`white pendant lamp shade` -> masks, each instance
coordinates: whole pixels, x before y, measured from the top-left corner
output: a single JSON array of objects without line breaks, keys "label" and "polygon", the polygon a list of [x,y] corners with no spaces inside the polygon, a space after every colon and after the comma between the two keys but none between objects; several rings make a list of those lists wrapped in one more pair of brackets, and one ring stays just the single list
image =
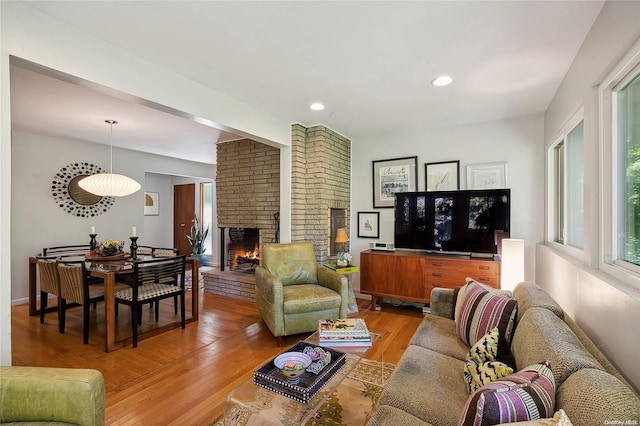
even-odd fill
[{"label": "white pendant lamp shade", "polygon": [[108,197],[120,197],[132,194],[140,189],[141,185],[134,180],[124,175],[108,173],[98,173],[81,179],[78,183],[79,186],[86,191],[96,195]]},{"label": "white pendant lamp shade", "polygon": [[111,126],[110,153],[110,173],[101,173],[88,176],[80,180],[78,184],[83,190],[96,195],[106,197],[120,197],[129,195],[139,190],[141,186],[138,182],[126,176],[112,173],[113,153],[112,139],[113,125],[118,123],[114,120],[104,120]]}]

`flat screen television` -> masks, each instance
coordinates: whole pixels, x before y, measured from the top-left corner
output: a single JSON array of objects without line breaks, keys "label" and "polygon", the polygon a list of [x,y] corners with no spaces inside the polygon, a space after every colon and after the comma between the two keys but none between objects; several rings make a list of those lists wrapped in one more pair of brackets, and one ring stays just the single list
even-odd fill
[{"label": "flat screen television", "polygon": [[496,235],[508,236],[510,232],[510,189],[490,189],[484,190],[442,191],[424,192],[410,192],[396,193],[394,242],[396,248],[412,249],[433,252],[487,256],[497,253]]}]

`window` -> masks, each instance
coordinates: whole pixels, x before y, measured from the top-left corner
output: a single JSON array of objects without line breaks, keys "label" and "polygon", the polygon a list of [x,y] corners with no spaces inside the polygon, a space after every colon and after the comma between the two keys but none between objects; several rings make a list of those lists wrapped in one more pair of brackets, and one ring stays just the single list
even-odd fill
[{"label": "window", "polygon": [[549,217],[553,218],[549,231],[549,240],[566,247],[582,250],[583,246],[584,226],[584,129],[583,114],[582,110],[565,124],[549,150],[549,162],[552,172],[550,178],[550,213]]},{"label": "window", "polygon": [[621,87],[617,94],[617,112],[616,116],[618,155],[617,184],[618,190],[621,195],[619,199],[618,235],[620,236],[618,243],[619,259],[640,266],[640,73],[632,75],[632,80]]},{"label": "window", "polygon": [[602,125],[603,181],[603,205],[602,214],[603,220],[601,269],[640,289],[640,40],[615,68],[600,86],[600,101]]}]

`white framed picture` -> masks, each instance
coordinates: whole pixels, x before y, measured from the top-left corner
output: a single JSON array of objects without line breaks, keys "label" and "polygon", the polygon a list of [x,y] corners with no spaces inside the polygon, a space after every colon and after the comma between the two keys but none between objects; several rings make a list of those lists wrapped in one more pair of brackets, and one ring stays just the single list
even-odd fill
[{"label": "white framed picture", "polygon": [[467,165],[467,189],[498,189],[507,188],[508,182],[508,166],[507,162],[497,162],[495,163],[488,163]]},{"label": "white framed picture", "polygon": [[144,206],[144,215],[147,216],[159,215],[159,192],[145,192],[145,198],[144,196],[145,201]]}]

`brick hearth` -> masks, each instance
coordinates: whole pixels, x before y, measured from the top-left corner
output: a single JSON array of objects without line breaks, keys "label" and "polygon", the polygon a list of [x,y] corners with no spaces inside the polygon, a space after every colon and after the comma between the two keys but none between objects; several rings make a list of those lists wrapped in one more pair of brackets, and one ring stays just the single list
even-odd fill
[{"label": "brick hearth", "polygon": [[255,302],[255,274],[229,271],[214,270],[202,272],[202,277],[204,284],[204,291],[210,293],[243,300]]}]

